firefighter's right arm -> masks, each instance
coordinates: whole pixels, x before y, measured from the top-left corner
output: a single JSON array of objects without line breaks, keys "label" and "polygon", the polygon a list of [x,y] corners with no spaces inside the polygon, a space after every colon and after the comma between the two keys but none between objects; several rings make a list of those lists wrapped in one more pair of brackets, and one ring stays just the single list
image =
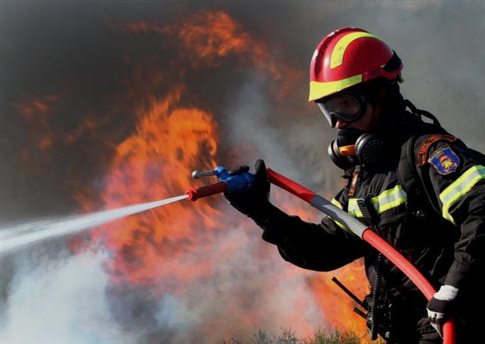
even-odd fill
[{"label": "firefighter's right arm", "polygon": [[[245,192],[225,193],[227,199],[232,206],[256,222],[263,230],[263,239],[277,246],[282,257],[286,260],[302,268],[321,271],[329,271],[340,267],[362,256],[364,244],[358,237],[340,228],[338,224],[326,217],[318,224],[305,222],[298,217],[289,215],[272,204],[269,200],[270,185],[266,171],[266,167],[263,160],[258,160],[255,165],[255,180],[251,189]],[[248,167],[241,167],[229,173],[248,172]]]},{"label": "firefighter's right arm", "polygon": [[363,256],[365,246],[362,240],[353,234],[341,229],[336,223],[327,217],[323,218],[320,224],[310,223],[303,221],[297,216],[293,216],[289,215],[272,205],[267,214],[265,219],[256,222],[263,230],[263,239],[277,246],[282,257],[286,260],[302,268],[320,271],[330,271],[341,267]]}]

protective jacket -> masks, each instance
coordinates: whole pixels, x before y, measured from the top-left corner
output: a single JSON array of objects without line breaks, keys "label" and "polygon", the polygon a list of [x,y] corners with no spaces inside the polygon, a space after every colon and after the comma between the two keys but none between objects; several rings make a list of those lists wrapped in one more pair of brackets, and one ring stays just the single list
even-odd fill
[{"label": "protective jacket", "polygon": [[[348,183],[331,202],[370,227],[411,261],[437,289],[443,284],[452,285],[460,290],[455,306],[456,321],[460,338],[458,343],[473,343],[468,338],[484,337],[481,333],[474,333],[468,328],[479,329],[484,322],[482,289],[479,285],[480,276],[485,270],[485,161],[483,155],[469,148],[460,140],[444,131],[441,127],[423,122],[415,115],[405,111],[394,117],[397,129],[386,137],[389,155],[376,166],[358,165],[346,171],[344,177]],[[374,249],[348,231],[340,224],[325,216],[320,224],[306,223],[296,216],[290,216],[271,205],[265,216],[256,221],[264,230],[263,239],[278,246],[279,252],[284,259],[302,268],[320,271],[331,271],[362,257],[372,290],[367,298],[373,321],[372,325],[391,343],[440,343],[439,337],[429,324],[426,313],[426,300],[409,279]],[[415,327],[417,332],[408,331]]]}]

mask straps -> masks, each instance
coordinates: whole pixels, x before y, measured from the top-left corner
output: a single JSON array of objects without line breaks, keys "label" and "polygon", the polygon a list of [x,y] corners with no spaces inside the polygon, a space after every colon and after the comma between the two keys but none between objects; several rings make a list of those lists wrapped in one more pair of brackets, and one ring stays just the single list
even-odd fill
[{"label": "mask straps", "polygon": [[424,110],[418,109],[416,107],[412,102],[405,98],[404,102],[406,107],[408,107],[414,115],[415,114],[421,121],[423,116],[427,118],[432,120],[434,125],[441,127],[441,125],[437,118],[432,114],[429,112]]}]

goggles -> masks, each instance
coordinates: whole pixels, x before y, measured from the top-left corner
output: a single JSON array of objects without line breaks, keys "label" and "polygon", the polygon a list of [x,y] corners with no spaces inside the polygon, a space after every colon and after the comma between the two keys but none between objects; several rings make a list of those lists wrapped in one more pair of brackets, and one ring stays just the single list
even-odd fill
[{"label": "goggles", "polygon": [[335,127],[337,120],[341,120],[345,122],[354,122],[360,119],[365,112],[366,108],[366,98],[360,94],[345,92],[347,93],[341,93],[327,98],[317,100],[316,103],[328,121],[331,127]]}]

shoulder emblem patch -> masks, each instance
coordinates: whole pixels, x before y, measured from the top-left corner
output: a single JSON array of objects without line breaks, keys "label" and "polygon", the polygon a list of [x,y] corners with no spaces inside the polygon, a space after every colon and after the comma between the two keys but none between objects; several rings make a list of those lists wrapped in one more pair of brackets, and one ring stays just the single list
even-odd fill
[{"label": "shoulder emblem patch", "polygon": [[456,141],[458,139],[452,135],[444,134],[434,134],[430,135],[419,145],[416,156],[417,167],[423,166],[427,161],[428,151],[433,144],[439,141],[452,142]]},{"label": "shoulder emblem patch", "polygon": [[460,163],[460,159],[456,153],[452,150],[450,146],[446,145],[436,150],[427,161],[435,168],[438,173],[442,175],[446,175],[456,171]]}]

